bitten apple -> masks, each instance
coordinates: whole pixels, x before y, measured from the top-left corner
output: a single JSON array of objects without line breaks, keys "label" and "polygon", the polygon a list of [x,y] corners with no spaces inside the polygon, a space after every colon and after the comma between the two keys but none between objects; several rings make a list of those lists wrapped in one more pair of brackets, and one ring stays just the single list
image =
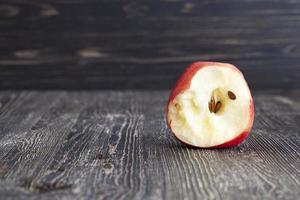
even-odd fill
[{"label": "bitten apple", "polygon": [[235,146],[243,141],[248,135],[252,128],[254,117],[254,103],[248,86],[241,72],[235,66],[226,63],[208,62],[195,62],[188,67],[179,78],[171,92],[167,107],[167,122],[170,128],[177,138],[184,143],[197,147],[208,148],[219,148]]}]

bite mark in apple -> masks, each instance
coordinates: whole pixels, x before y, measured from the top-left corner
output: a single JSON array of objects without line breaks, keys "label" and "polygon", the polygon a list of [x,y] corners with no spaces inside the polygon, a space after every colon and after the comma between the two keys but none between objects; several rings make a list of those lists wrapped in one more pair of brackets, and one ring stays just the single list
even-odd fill
[{"label": "bite mark in apple", "polygon": [[253,100],[250,91],[242,73],[233,65],[224,63],[208,62],[197,62],[190,65],[179,78],[171,92],[167,108],[167,119],[168,125],[174,134],[180,141],[193,146],[205,148],[213,148],[230,147],[238,144],[244,140],[248,135],[253,125],[254,113],[254,109]]}]

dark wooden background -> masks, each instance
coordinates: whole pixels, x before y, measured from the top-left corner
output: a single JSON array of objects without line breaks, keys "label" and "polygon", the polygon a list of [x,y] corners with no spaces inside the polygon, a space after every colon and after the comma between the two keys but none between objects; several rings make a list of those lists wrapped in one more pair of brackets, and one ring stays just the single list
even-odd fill
[{"label": "dark wooden background", "polygon": [[251,87],[256,90],[261,89],[280,88],[289,89],[300,88],[300,63],[300,0],[212,0],[192,1],[142,0],[130,1],[112,0],[103,1],[89,0],[46,0],[42,1],[8,0],[0,0],[0,89],[125,89],[168,89],[186,66],[190,63],[197,60],[206,60],[228,62],[235,64],[243,71]]}]

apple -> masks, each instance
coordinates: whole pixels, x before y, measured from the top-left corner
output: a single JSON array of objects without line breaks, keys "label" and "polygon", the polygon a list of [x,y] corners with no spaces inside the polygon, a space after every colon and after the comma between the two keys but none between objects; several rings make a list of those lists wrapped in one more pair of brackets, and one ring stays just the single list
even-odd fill
[{"label": "apple", "polygon": [[254,119],[254,104],[251,93],[242,73],[233,65],[225,63],[211,62],[195,62],[188,67],[179,78],[171,92],[169,98],[166,115],[168,125],[176,137],[183,143],[197,147],[206,148],[222,148],[235,146],[243,141],[248,135],[252,127]]}]

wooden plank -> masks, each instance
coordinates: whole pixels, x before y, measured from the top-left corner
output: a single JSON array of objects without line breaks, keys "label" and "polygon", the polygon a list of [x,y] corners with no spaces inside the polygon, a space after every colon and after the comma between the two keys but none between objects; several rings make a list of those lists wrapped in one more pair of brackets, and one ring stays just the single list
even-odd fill
[{"label": "wooden plank", "polygon": [[[1,164],[2,170],[1,177],[8,180],[8,182],[14,184],[12,190],[23,191],[26,193],[29,191],[34,192],[40,189],[41,186],[36,186],[34,180],[39,178],[43,174],[48,174],[48,166],[54,155],[63,142],[64,136],[73,126],[83,106],[85,106],[89,101],[89,99],[82,100],[79,93],[75,95],[71,93],[54,92],[46,92],[42,93],[34,93],[37,100],[35,101],[31,101],[31,106],[29,110],[27,107],[26,114],[30,116],[33,115],[40,114],[41,106],[42,104],[46,108],[50,106],[50,110],[40,117],[38,121],[29,121],[29,125],[31,122],[30,130],[26,130],[21,124],[15,123],[14,126],[17,126],[21,133],[16,132],[8,140],[2,139],[1,144]],[[25,109],[28,100],[24,99],[22,106],[11,108],[14,114],[7,117],[18,119],[19,115],[14,112],[18,112],[21,117],[22,115],[21,111]],[[57,101],[51,102],[50,100],[61,96]],[[64,188],[64,186],[55,186],[59,189],[60,187]],[[12,195],[6,194],[13,197],[15,193],[10,194]],[[6,125],[5,121],[0,121],[5,125]],[[39,98],[40,95],[44,98]],[[89,97],[89,95],[84,96]]]},{"label": "wooden plank", "polygon": [[0,94],[0,113],[1,115],[9,109],[9,105],[13,104],[14,101],[18,98],[18,94],[16,94],[10,91],[2,91]]},{"label": "wooden plank", "polygon": [[56,1],[30,2],[22,0],[14,1],[3,0],[0,4],[0,71],[0,89],[20,88],[43,89],[47,88],[56,89],[134,89],[169,89],[182,70],[190,63],[197,60],[207,60],[229,62],[239,66],[246,76],[251,86],[256,89],[285,88],[299,88],[299,33],[300,23],[299,12],[300,4],[296,1],[265,0],[261,1],[236,0],[224,1],[192,1],[188,2],[180,1],[135,1],[131,2],[117,1]]},{"label": "wooden plank", "polygon": [[[41,116],[52,104],[59,96],[52,95],[46,92],[45,93],[41,93],[25,91],[23,92],[3,92],[1,96],[2,96],[4,104],[0,112],[0,131],[1,129],[0,135],[2,139],[6,138],[10,138],[13,136],[17,136],[22,130],[24,134],[29,129],[39,120]],[[36,109],[36,112],[30,112],[34,109]],[[10,98],[12,99],[5,100],[5,98]],[[6,97],[4,96],[9,95]]]},{"label": "wooden plank", "polygon": [[[164,91],[153,91],[149,92],[135,91],[105,91],[75,92],[31,92],[34,104],[44,103],[48,99],[57,99],[51,104],[48,100],[48,109],[41,115],[40,106],[34,106],[26,109],[21,106],[11,106],[6,115],[13,117],[8,113],[15,113],[19,110],[28,115],[40,115],[39,120],[29,127],[15,121],[16,132],[0,139],[0,172],[1,176],[0,187],[0,197],[14,199],[87,199],[244,199],[297,199],[300,194],[299,188],[300,184],[300,138],[299,131],[300,91],[265,91],[254,94],[256,114],[256,119],[252,133],[245,142],[235,148],[214,150],[191,148],[180,143],[174,138],[165,124],[164,117],[165,108],[168,92]],[[23,102],[25,107],[29,107],[28,98],[22,97],[24,92],[10,92],[16,96],[20,96],[17,105]],[[0,96],[13,96],[6,92],[0,92]],[[2,120],[7,118],[0,118],[1,126],[6,125]],[[21,129],[29,129],[23,135]]]},{"label": "wooden plank", "polygon": [[[141,104],[137,104],[137,94],[130,92],[127,93],[116,92],[112,93],[102,93],[97,97],[98,101],[82,112],[75,127],[76,131],[72,132],[68,135],[68,139],[61,150],[56,156],[54,164],[64,168],[68,175],[67,179],[79,182],[72,187],[72,192],[83,198],[87,196],[93,199],[118,199],[123,198],[130,199],[143,190],[139,187],[145,188],[142,185],[143,180],[141,171],[142,163],[140,159],[142,160],[140,139],[141,123],[142,118],[140,108]],[[51,181],[62,182],[67,178],[59,174],[42,178],[46,182]],[[67,161],[61,161],[61,157],[65,157],[66,154],[71,156]]]}]

